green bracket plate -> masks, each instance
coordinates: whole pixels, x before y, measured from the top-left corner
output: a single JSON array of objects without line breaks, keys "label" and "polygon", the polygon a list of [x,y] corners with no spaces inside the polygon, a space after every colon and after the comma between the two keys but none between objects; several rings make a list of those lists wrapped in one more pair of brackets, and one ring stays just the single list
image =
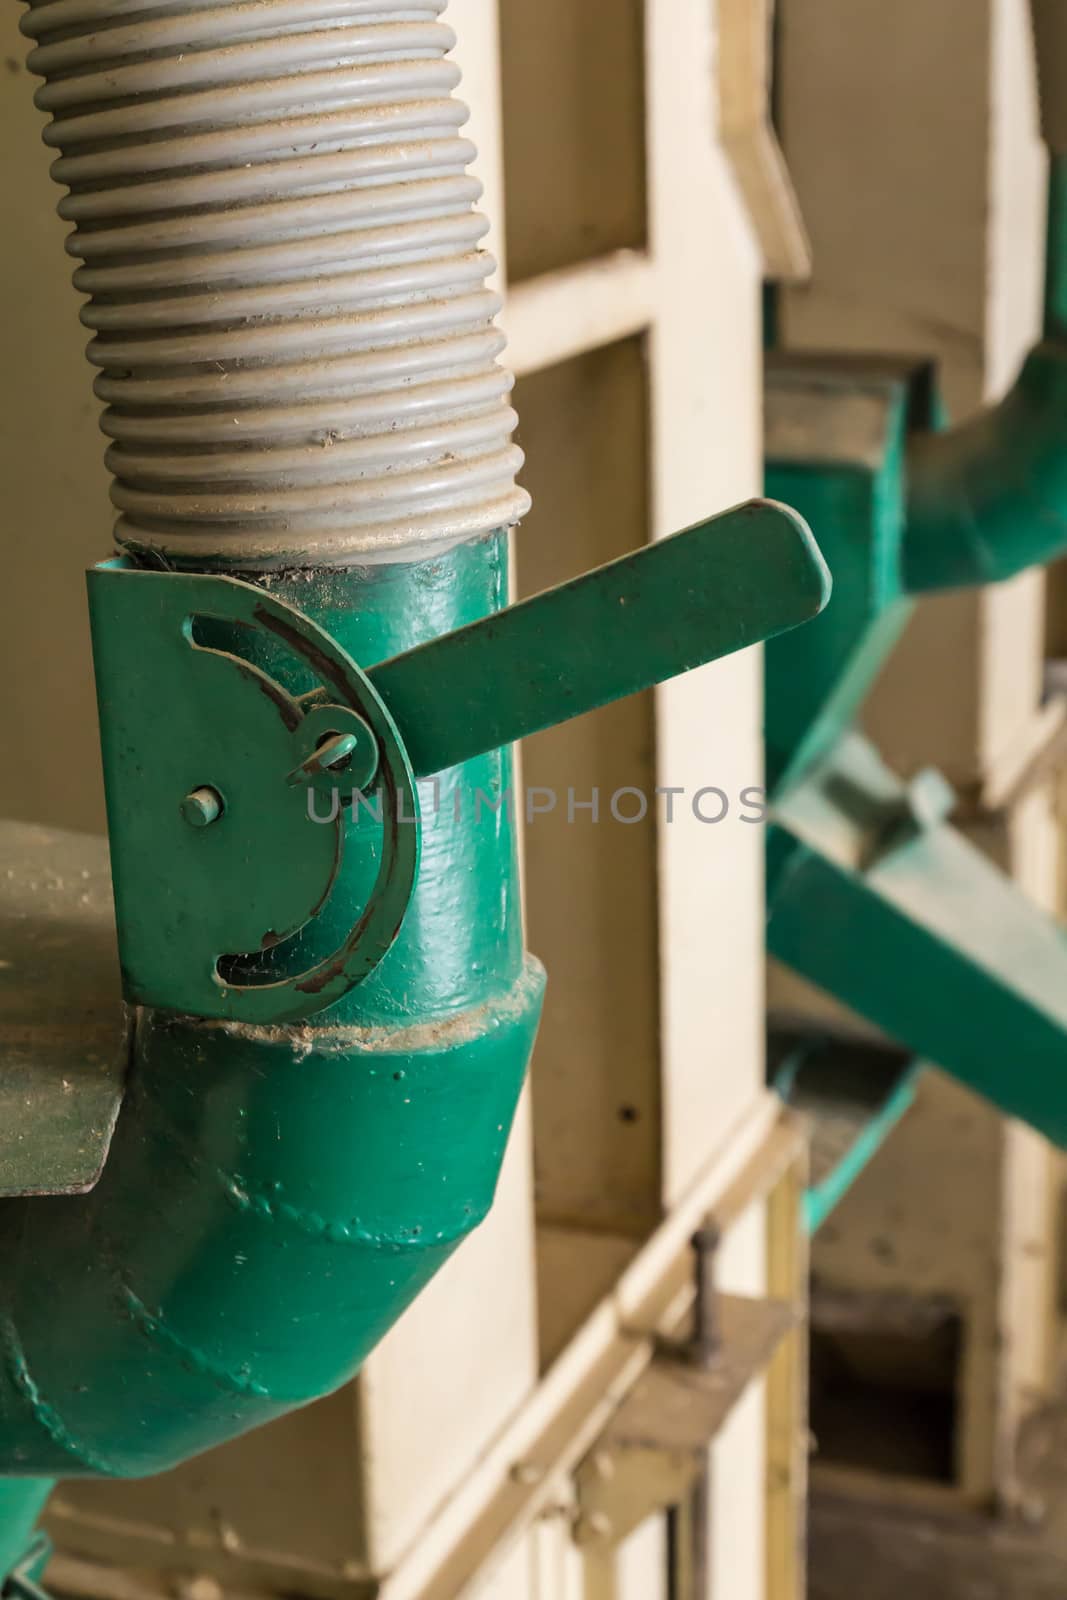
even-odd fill
[{"label": "green bracket plate", "polygon": [[[90,571],[89,592],[118,931],[126,998],[133,1003],[259,1024],[303,1017],[332,1003],[377,966],[395,940],[416,881],[420,830],[399,820],[418,816],[414,777],[393,720],[359,668],[322,628],[262,590],[231,578],[139,570],[120,559]],[[321,741],[351,733],[362,747],[371,741],[383,795],[382,847],[377,883],[340,947],[307,970],[260,982],[242,982],[233,972],[240,959],[286,944],[315,916],[329,895],[344,847],[343,811],[327,826],[311,821],[304,775],[313,778],[313,757]],[[314,672],[321,692],[296,699],[266,672],[231,650],[201,642],[211,624],[235,640],[244,632],[289,651]]]},{"label": "green bracket plate", "polygon": [[[756,643],[817,615],[829,596],[829,573],[803,519],[783,506],[756,500],[527,601],[364,671],[310,618],[251,583],[225,577],[142,570],[120,560],[92,570],[89,586],[120,950],[127,1000],[164,1009],[262,1024],[302,1018],[328,1006],[376,967],[395,941],[416,881],[419,834],[415,780]],[[381,859],[376,886],[339,949],[307,971],[250,981],[258,954],[278,951],[319,913],[334,883],[345,838],[344,808],[329,827],[310,825],[306,784],[357,787],[375,772],[384,790]],[[244,652],[270,660],[282,647],[312,671],[320,688],[297,699]],[[346,778],[320,769],[325,750],[353,763]]]},{"label": "green bracket plate", "polygon": [[93,1187],[104,1165],[122,1098],[127,1056],[107,850],[103,840],[12,822],[0,823],[0,1119],[0,1195],[82,1193]]}]

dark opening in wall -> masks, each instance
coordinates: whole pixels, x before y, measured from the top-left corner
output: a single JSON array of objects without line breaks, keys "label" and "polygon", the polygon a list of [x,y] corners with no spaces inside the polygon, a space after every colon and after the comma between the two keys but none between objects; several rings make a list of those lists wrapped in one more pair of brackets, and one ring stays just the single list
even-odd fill
[{"label": "dark opening in wall", "polygon": [[818,1463],[952,1485],[957,1480],[956,1447],[959,1378],[963,1347],[963,1323],[959,1309],[943,1297],[845,1293],[814,1284],[812,1298],[811,1349],[811,1422]]}]

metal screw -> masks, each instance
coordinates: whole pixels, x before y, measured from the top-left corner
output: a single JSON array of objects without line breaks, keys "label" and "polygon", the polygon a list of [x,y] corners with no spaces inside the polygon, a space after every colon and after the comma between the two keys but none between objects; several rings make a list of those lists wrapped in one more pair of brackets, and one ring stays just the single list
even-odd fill
[{"label": "metal screw", "polygon": [[378,749],[371,729],[361,721],[357,728],[345,731],[333,731],[323,734],[312,753],[288,775],[288,784],[295,786],[310,783],[329,774],[345,774],[356,788],[363,789],[371,782],[378,769]]},{"label": "metal screw", "polygon": [[574,1524],[572,1536],[575,1544],[581,1548],[605,1542],[611,1538],[613,1526],[609,1517],[601,1512],[581,1513]]},{"label": "metal screw", "polygon": [[691,1241],[695,1259],[696,1294],[694,1305],[694,1329],[688,1352],[692,1365],[708,1370],[716,1364],[722,1348],[722,1340],[714,1276],[715,1260],[721,1241],[721,1234],[716,1226],[710,1224],[697,1231]]},{"label": "metal screw", "polygon": [[359,741],[354,733],[348,732],[327,737],[316,749],[314,759],[319,767],[326,770],[338,770],[357,748]]},{"label": "metal screw", "polygon": [[207,786],[202,786],[189,793],[180,804],[180,812],[185,821],[194,827],[201,828],[211,825],[221,816],[223,808],[222,798],[216,790]]}]

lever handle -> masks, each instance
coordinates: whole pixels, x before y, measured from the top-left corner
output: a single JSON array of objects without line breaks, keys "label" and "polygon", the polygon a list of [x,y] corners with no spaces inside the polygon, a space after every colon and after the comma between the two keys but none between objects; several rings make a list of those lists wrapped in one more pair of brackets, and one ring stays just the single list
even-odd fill
[{"label": "lever handle", "polygon": [[[329,1006],[374,970],[394,943],[416,885],[420,842],[418,807],[416,780],[766,638],[816,615],[829,597],[829,573],[803,519],[773,502],[753,502],[365,672],[316,622],[261,588],[229,577],[141,570],[120,559],[90,573],[90,598],[119,938],[126,998],[135,1003],[259,1024],[299,1019]],[[378,878],[336,949],[306,970],[297,935],[322,909],[338,870],[345,839],[344,817],[336,805],[326,827],[309,826],[304,785],[359,789],[372,779],[384,790]],[[269,672],[226,647],[204,622],[245,635],[254,650],[281,646],[319,679],[319,689],[294,698]]]},{"label": "lever handle", "polygon": [[637,692],[781,633],[818,615],[830,598],[831,576],[807,524],[796,512],[776,502],[756,499],[370,669],[366,675],[400,729],[416,777],[427,776]]}]

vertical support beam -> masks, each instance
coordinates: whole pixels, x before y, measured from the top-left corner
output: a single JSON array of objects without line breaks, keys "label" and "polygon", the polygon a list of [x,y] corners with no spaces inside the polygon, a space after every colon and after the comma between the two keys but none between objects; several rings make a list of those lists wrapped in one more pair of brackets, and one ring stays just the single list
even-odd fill
[{"label": "vertical support beam", "polygon": [[[806,1535],[808,1468],[808,1334],[806,1318],[794,1328],[776,1354],[767,1376],[767,1481],[766,1600],[803,1600],[806,1593]],[[808,1289],[808,1255],[802,1213],[806,1177],[804,1166],[795,1162],[773,1191],[767,1207],[768,1294],[806,1308]]]},{"label": "vertical support beam", "polygon": [[[761,474],[760,405],[760,262],[757,246],[721,147],[716,144],[717,107],[713,72],[716,10],[705,0],[652,1],[646,6],[650,232],[657,273],[657,316],[649,341],[652,422],[653,534],[658,538],[704,514],[701,508],[730,504],[758,490]],[[657,691],[657,764],[659,785],[684,789],[672,823],[662,823],[659,839],[664,1201],[668,1206],[684,1189],[707,1154],[709,1137],[725,1136],[758,1092],[762,1077],[762,830],[740,822],[737,798],[744,787],[761,784],[761,656],[751,651]],[[694,815],[692,798],[708,785],[718,787],[731,799],[731,814],[714,826]],[[722,802],[709,795],[704,814],[714,817]]]},{"label": "vertical support beam", "polygon": [[[710,1452],[706,1514],[708,1518],[708,1600],[765,1600],[764,1550],[766,1538],[767,1382],[765,1378],[751,1384],[718,1436]],[[743,1213],[725,1235],[716,1262],[716,1281],[719,1292],[760,1297],[768,1294],[767,1201],[762,1198]]]},{"label": "vertical support beam", "polygon": [[[649,338],[654,538],[694,520],[703,505],[727,505],[758,489],[761,482],[761,251],[717,134],[721,112],[714,68],[720,9],[704,0],[647,1],[646,10],[650,245],[657,267],[657,316]],[[752,651],[656,692],[658,784],[687,790],[671,824],[661,824],[659,844],[664,1205],[678,1199],[705,1158],[710,1138],[727,1136],[763,1083],[763,898],[762,829],[739,822],[736,804],[742,789],[762,784],[762,654]],[[714,1448],[706,1513],[710,1526],[710,1580],[699,1600],[762,1600],[763,1401],[762,1384],[742,1404]],[[719,1264],[723,1289],[759,1294],[764,1289],[762,1239],[742,1224]],[[708,786],[723,790],[735,809],[716,826],[698,821],[690,800]],[[704,813],[716,815],[716,796]]]},{"label": "vertical support beam", "polygon": [[[1018,1504],[1022,1489],[1017,1480],[1017,1439],[1020,1426],[1045,1400],[1059,1376],[1058,1318],[1059,1270],[1058,1236],[1061,1225],[1059,1195],[1064,1155],[1023,1123],[1008,1122],[1005,1128],[998,1322],[1002,1344],[1012,1355],[1002,1370],[997,1474],[1001,1499],[1009,1508]],[[1056,814],[1056,793],[1061,774],[1056,769],[1008,806],[1000,818],[1004,864],[1026,893],[1054,917],[1063,917],[1056,870],[1063,826]]]}]

